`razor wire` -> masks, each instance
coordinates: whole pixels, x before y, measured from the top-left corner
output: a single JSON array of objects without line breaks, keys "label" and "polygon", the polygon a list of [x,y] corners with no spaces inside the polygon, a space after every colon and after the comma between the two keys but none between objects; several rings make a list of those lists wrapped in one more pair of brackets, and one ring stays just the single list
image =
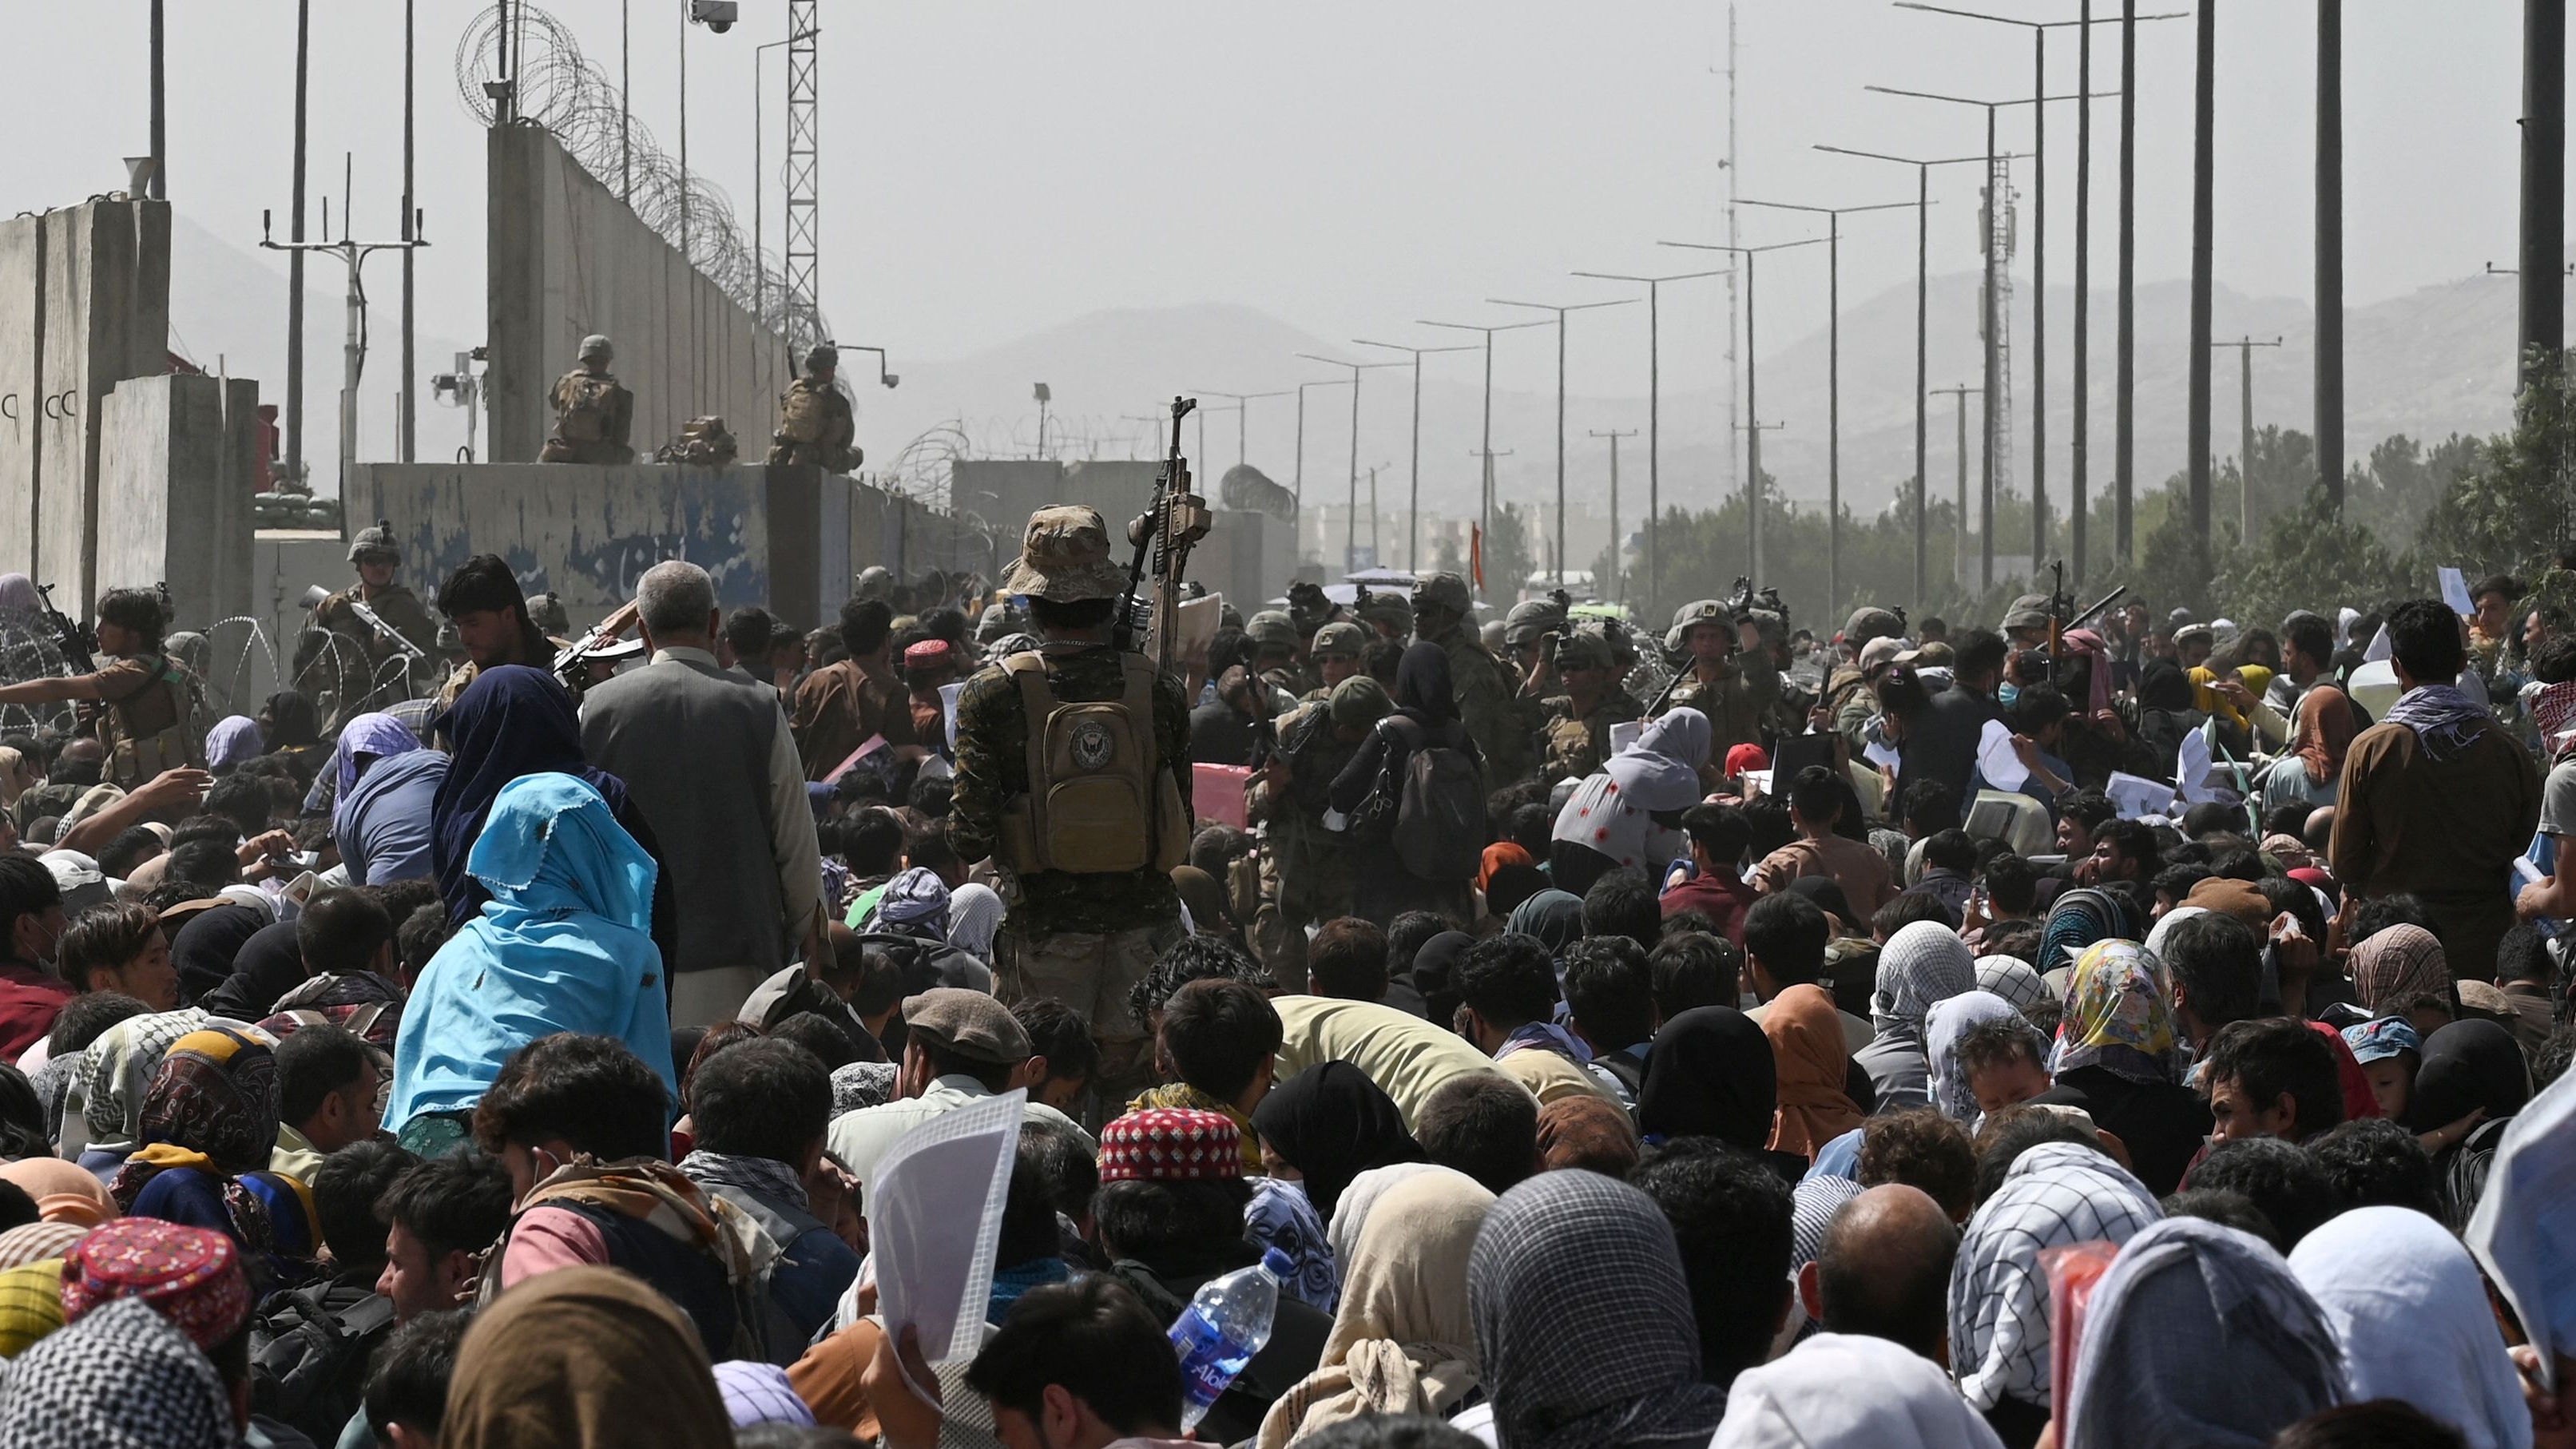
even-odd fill
[{"label": "razor wire", "polygon": [[[832,336],[829,322],[810,299],[791,295],[777,254],[764,250],[755,254],[725,192],[700,174],[685,173],[626,106],[618,86],[584,56],[570,27],[545,11],[523,2],[510,7],[515,67],[515,108],[518,119],[545,127],[584,171],[614,194],[632,188],[623,199],[640,219],[765,328],[785,337],[795,353]],[[498,83],[499,15],[483,7],[460,36],[453,65],[459,96],[468,114],[487,128],[497,121],[497,101],[489,87]]]}]

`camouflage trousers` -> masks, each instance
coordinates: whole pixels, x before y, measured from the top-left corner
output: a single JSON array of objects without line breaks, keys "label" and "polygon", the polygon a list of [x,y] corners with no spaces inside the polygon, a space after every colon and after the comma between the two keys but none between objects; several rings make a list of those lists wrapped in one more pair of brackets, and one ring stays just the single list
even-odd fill
[{"label": "camouflage trousers", "polygon": [[1083,1015],[1099,1048],[1100,1066],[1088,1092],[1091,1105],[1113,1117],[1128,1099],[1156,1082],[1151,1043],[1129,1009],[1129,992],[1184,934],[1180,921],[1176,920],[1109,933],[1057,932],[1034,937],[1007,924],[995,943],[996,994],[1006,1005],[1033,998],[1055,998]]}]

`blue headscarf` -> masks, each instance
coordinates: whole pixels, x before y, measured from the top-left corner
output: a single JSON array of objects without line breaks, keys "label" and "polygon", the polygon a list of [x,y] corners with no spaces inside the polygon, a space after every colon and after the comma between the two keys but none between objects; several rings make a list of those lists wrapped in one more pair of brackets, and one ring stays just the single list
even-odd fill
[{"label": "blue headscarf", "polygon": [[485,668],[432,727],[449,740],[452,764],[432,801],[432,860],[441,894],[454,920],[463,923],[489,896],[467,864],[495,798],[514,780],[544,771],[580,776],[598,791],[612,815],[624,809],[627,795],[621,780],[588,764],[581,747],[579,719],[573,697],[551,674],[525,665]]},{"label": "blue headscarf", "polygon": [[459,1111],[477,1102],[512,1052],[541,1036],[569,1031],[618,1037],[655,1071],[676,1101],[662,958],[648,931],[657,865],[609,812],[607,801],[592,784],[565,774],[544,771],[502,787],[467,861],[472,876],[492,897],[431,960],[409,1000],[396,1041],[395,1087],[384,1120],[395,1129],[422,1111]]},{"label": "blue headscarf", "polygon": [[351,719],[343,728],[336,743],[332,768],[335,799],[346,799],[359,778],[357,756],[361,754],[383,757],[412,752],[421,748],[420,740],[406,725],[385,713],[366,713]]}]

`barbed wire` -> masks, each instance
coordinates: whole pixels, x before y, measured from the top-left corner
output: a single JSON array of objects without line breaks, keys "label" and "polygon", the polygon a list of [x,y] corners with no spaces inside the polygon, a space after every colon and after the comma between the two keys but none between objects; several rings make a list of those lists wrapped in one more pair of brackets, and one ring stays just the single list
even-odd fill
[{"label": "barbed wire", "polygon": [[[553,133],[576,163],[614,194],[633,184],[627,202],[636,215],[766,328],[787,338],[794,352],[833,335],[828,320],[808,299],[791,296],[777,254],[752,250],[725,192],[701,175],[685,174],[643,123],[624,110],[619,88],[583,55],[571,27],[525,1],[510,7],[516,58],[516,115]],[[496,100],[485,87],[499,79],[497,56],[500,19],[485,7],[461,34],[453,63],[459,97],[469,115],[487,127],[497,119]]]}]

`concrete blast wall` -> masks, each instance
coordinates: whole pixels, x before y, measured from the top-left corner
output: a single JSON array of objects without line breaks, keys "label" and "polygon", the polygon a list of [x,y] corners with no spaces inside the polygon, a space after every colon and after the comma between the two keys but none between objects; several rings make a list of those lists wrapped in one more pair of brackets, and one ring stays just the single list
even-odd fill
[{"label": "concrete blast wall", "polygon": [[749,457],[764,453],[775,421],[776,399],[793,377],[783,339],[765,329],[569,155],[551,133],[530,124],[488,130],[488,309],[490,457],[501,462],[534,460],[553,422],[546,395],[555,380],[574,366],[582,337],[605,333],[615,345],[614,372],[635,397],[632,442],[640,459],[676,434],[681,423],[704,414],[722,415]]},{"label": "concrete blast wall", "polygon": [[257,383],[250,380],[167,374],[126,380],[107,397],[98,421],[102,440],[96,556],[98,577],[106,587],[168,584],[175,618],[200,626],[252,610],[252,496],[255,488]]},{"label": "concrete blast wall", "polygon": [[70,614],[86,617],[102,582],[99,548],[102,418],[107,397],[120,381],[167,373],[170,214],[165,202],[102,199],[39,215],[0,220],[0,571],[19,571],[57,586],[56,604]]}]

